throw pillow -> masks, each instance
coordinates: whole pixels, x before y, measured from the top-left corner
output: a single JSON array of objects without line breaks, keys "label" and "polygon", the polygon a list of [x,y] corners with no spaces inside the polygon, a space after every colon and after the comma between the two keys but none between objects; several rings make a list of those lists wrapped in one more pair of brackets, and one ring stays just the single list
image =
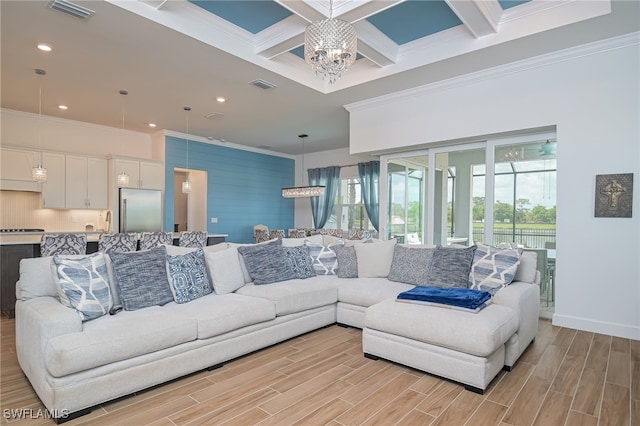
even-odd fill
[{"label": "throw pillow", "polygon": [[174,300],[168,280],[166,268],[166,248],[162,245],[149,250],[134,252],[110,254],[114,275],[122,303],[125,310],[135,310],[157,305],[163,305]]},{"label": "throw pillow", "polygon": [[357,255],[358,271],[358,277],[388,277],[393,259],[394,248],[396,244],[396,239],[377,242],[367,244],[358,244],[354,246]]},{"label": "throw pillow", "polygon": [[60,300],[63,305],[76,310],[83,322],[94,319],[107,314],[113,305],[108,279],[108,273],[103,253],[98,253],[93,255],[73,259],[62,256],[54,256],[52,260],[56,273],[54,277]]},{"label": "throw pillow", "polygon": [[295,246],[293,247],[283,247],[286,259],[293,271],[296,278],[304,279],[316,276],[308,249],[306,246]]},{"label": "throw pillow", "polygon": [[211,278],[214,290],[217,295],[231,293],[245,285],[245,279],[240,262],[239,254],[236,247],[229,247],[225,249],[217,251],[205,251],[205,258],[208,271]]},{"label": "throw pillow", "polygon": [[197,249],[196,251],[176,256],[166,255],[169,272],[169,279],[176,303],[185,303],[209,294],[213,291],[210,283],[205,264],[204,253],[202,249]]},{"label": "throw pillow", "polygon": [[295,278],[294,272],[287,260],[281,242],[281,238],[267,244],[259,244],[248,246],[242,246],[238,247],[238,252],[242,255],[248,271],[255,285],[268,284]]},{"label": "throw pillow", "polygon": [[337,271],[338,266],[336,254],[333,248],[344,245],[343,241],[340,240],[328,246],[323,246],[322,244],[318,244],[307,242],[305,244],[308,249],[316,275],[335,275]]},{"label": "throw pillow", "polygon": [[520,260],[521,249],[502,249],[483,244],[476,244],[477,247],[469,276],[469,288],[487,291],[493,295],[500,289],[510,284],[514,279]]},{"label": "throw pillow", "polygon": [[333,249],[336,254],[338,266],[337,276],[341,278],[358,278],[358,269],[356,252],[354,246],[337,246],[333,248]]},{"label": "throw pillow", "polygon": [[390,270],[388,276],[388,280],[408,284],[425,286],[427,282],[427,278],[435,248],[415,248],[397,244],[394,249],[393,257]]},{"label": "throw pillow", "polygon": [[438,246],[434,253],[427,277],[427,286],[431,286],[445,288],[457,287],[464,288],[468,287],[469,274],[476,246],[462,248],[445,247]]}]

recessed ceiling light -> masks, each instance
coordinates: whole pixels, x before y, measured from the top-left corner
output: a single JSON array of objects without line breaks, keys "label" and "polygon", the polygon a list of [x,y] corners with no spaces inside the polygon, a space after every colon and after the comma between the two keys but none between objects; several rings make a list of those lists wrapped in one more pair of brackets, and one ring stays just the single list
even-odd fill
[{"label": "recessed ceiling light", "polygon": [[220,103],[223,103],[227,100],[223,97],[220,96],[216,98],[216,101]]},{"label": "recessed ceiling light", "polygon": [[52,47],[50,45],[43,43],[38,43],[37,46],[38,49],[45,52],[50,52],[52,51]]},{"label": "recessed ceiling light", "polygon": [[156,127],[156,124],[154,123],[149,123],[148,126],[154,128]]},{"label": "recessed ceiling light", "polygon": [[62,110],[67,110],[68,108],[68,106],[64,105],[60,104],[62,105],[58,105],[58,108]]}]

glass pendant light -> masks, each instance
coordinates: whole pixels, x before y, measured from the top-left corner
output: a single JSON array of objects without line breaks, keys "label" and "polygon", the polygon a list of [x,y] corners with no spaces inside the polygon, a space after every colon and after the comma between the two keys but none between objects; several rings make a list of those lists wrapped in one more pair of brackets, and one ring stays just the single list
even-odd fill
[{"label": "glass pendant light", "polygon": [[[37,165],[32,168],[32,180],[36,182],[43,183],[47,181],[47,169],[43,167],[42,162],[41,141],[41,137],[42,129],[41,131],[42,111],[42,84],[40,84],[39,93],[39,109],[38,132],[38,141],[39,161]],[[35,73],[40,76],[46,75],[46,71],[41,69],[36,69]]]},{"label": "glass pendant light", "polygon": [[[123,169],[122,172],[116,176],[116,187],[129,187],[129,177]],[[123,97],[122,108],[122,126],[123,134],[125,129],[125,114],[124,99]],[[119,93],[124,96],[128,95],[128,91],[124,90],[120,90]],[[124,138],[121,143],[121,151],[124,151]]]}]

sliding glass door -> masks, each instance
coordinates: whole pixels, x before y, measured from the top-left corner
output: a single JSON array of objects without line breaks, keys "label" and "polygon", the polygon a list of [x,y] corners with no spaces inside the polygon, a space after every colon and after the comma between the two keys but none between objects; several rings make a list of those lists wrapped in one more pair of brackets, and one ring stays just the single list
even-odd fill
[{"label": "sliding glass door", "polygon": [[387,176],[386,180],[381,178],[380,235],[396,239],[401,243],[448,245],[455,244],[468,246],[478,242],[499,246],[519,247],[524,250],[536,251],[541,279],[541,288],[546,306],[553,307],[555,281],[556,247],[556,144],[555,133],[550,132],[488,139],[484,141],[460,145],[454,145],[407,153],[381,156],[381,176]]}]

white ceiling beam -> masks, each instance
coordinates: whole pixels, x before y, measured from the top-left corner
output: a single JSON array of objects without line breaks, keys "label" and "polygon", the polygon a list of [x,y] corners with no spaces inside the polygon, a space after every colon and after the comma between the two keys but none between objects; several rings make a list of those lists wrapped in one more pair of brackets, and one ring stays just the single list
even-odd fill
[{"label": "white ceiling beam", "polygon": [[299,16],[294,14],[256,34],[255,39],[256,53],[266,58],[272,58],[299,46],[304,43],[304,32],[308,22]]},{"label": "white ceiling beam", "polygon": [[366,1],[356,1],[349,3],[349,10],[345,7],[340,9],[336,8],[338,14],[334,13],[334,17],[339,17],[339,18],[352,23],[358,22],[405,1],[406,0],[370,0]]},{"label": "white ceiling beam", "polygon": [[168,0],[140,0],[144,3],[145,3],[158,10],[160,10]]},{"label": "white ceiling beam", "polygon": [[[397,45],[383,33],[365,19],[367,17],[400,3],[406,0],[360,0],[350,1],[343,0],[335,3],[334,16],[347,21],[354,23],[358,36],[358,51],[378,66],[385,66],[395,63],[398,49]],[[281,5],[291,11],[293,15],[280,22],[275,24],[256,35],[256,53],[266,58],[273,58],[303,44],[304,40],[304,33],[307,23],[326,18],[322,9],[326,6],[326,13],[329,13],[329,2],[323,2],[315,0],[275,0]]]},{"label": "white ceiling beam", "polygon": [[498,28],[503,10],[497,0],[445,0],[448,5],[474,36],[477,38],[496,33]]},{"label": "white ceiling beam", "polygon": [[396,62],[398,50],[398,45],[373,25],[366,20],[362,20],[353,24],[356,29],[358,40],[358,51],[364,56],[376,64],[381,67],[397,63]]}]

